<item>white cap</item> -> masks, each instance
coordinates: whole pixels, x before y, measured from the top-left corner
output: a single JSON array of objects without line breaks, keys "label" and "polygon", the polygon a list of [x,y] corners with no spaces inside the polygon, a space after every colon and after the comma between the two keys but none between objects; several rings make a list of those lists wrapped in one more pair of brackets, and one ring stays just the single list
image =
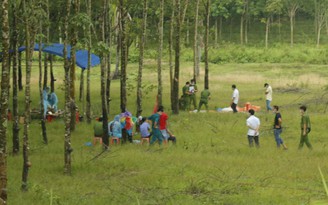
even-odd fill
[{"label": "white cap", "polygon": [[142,116],[140,116],[139,115],[138,120],[142,120]]}]

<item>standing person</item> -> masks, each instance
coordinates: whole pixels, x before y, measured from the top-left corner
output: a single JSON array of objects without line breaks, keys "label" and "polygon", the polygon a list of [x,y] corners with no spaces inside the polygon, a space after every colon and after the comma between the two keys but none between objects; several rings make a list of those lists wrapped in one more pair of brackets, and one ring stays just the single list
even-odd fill
[{"label": "standing person", "polygon": [[303,105],[298,109],[300,109],[301,119],[301,136],[300,138],[299,149],[303,148],[304,142],[308,148],[312,150],[312,146],[310,142],[309,141],[308,134],[311,130],[311,126],[310,119],[306,112],[307,108],[305,105]]},{"label": "standing person", "polygon": [[273,106],[273,111],[275,114],[274,123],[274,127],[273,125],[275,140],[278,148],[280,148],[280,145],[282,145],[285,150],[287,150],[287,146],[284,143],[281,137],[282,129],[282,119],[281,115],[279,111],[279,107],[276,105]]},{"label": "standing person", "polygon": [[250,115],[250,117],[246,120],[246,124],[248,128],[248,132],[247,132],[249,144],[250,147],[253,147],[253,141],[254,139],[257,148],[259,148],[259,134],[260,122],[259,118],[258,118],[254,116],[255,112],[253,109],[251,109],[248,111]]},{"label": "standing person", "polygon": [[182,89],[183,102],[183,106],[182,109],[185,110],[188,108],[189,108],[190,101],[189,97],[190,99],[189,94],[189,90],[190,82],[188,81]]},{"label": "standing person", "polygon": [[205,86],[205,89],[201,92],[201,96],[198,108],[198,112],[199,112],[203,104],[205,105],[207,112],[208,110],[208,101],[210,98],[210,91],[208,90],[208,86]]},{"label": "standing person", "polygon": [[239,99],[239,93],[238,89],[237,89],[235,84],[233,84],[232,87],[233,92],[232,97],[231,107],[234,113],[235,113],[239,112],[237,110],[237,106]]},{"label": "standing person", "polygon": [[172,141],[174,145],[176,142],[176,138],[167,128],[167,123],[168,125],[167,119],[168,121],[168,115],[164,112],[163,111],[160,117],[159,124],[159,126],[160,130],[163,137],[166,142],[168,141]]},{"label": "standing person", "polygon": [[152,145],[157,139],[158,141],[160,146],[162,144],[163,138],[159,128],[159,122],[160,116],[164,110],[164,108],[163,106],[159,106],[157,112],[152,115],[147,119],[152,121],[152,130],[153,136],[151,140],[150,145]]},{"label": "standing person", "polygon": [[197,89],[197,85],[195,84],[195,80],[193,79],[191,79],[189,88],[190,98],[189,109],[190,111],[190,107],[192,103],[194,107],[194,110],[197,110],[196,99],[196,92],[198,91]]},{"label": "standing person", "polygon": [[266,98],[266,105],[267,111],[273,110],[272,109],[272,108],[270,104],[271,104],[272,98],[272,87],[267,83],[265,83],[264,86],[266,88],[265,92]]}]

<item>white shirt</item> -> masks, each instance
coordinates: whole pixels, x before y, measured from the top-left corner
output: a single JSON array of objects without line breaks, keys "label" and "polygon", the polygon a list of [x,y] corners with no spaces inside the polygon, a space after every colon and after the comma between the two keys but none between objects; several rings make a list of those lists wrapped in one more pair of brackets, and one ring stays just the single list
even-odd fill
[{"label": "white shirt", "polygon": [[260,122],[259,118],[258,118],[253,115],[251,115],[246,121],[246,125],[247,125],[249,129],[248,130],[247,135],[252,136],[258,136],[259,134],[259,132],[256,133],[256,129],[259,128],[260,124]]},{"label": "white shirt", "polygon": [[234,104],[238,104],[239,98],[239,90],[238,92],[237,88],[235,88],[232,95],[233,102]]},{"label": "white shirt", "polygon": [[269,84],[266,90],[266,94],[267,92],[266,96],[266,100],[272,101],[272,88]]}]

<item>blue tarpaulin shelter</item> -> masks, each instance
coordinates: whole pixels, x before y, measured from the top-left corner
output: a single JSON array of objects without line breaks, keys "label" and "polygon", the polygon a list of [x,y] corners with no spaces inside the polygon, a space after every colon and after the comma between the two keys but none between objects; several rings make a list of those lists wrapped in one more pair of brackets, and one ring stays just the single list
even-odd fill
[{"label": "blue tarpaulin shelter", "polygon": [[[42,52],[44,52],[59,56],[64,57],[63,50],[65,45],[57,43],[54,43],[49,45],[42,44]],[[79,67],[83,69],[83,70],[87,68],[88,60],[88,51],[86,50],[77,50],[76,53],[76,63]],[[96,54],[91,54],[91,67],[93,67],[100,64],[100,60],[99,56],[95,55]],[[67,56],[69,60],[70,58],[70,53],[71,47],[69,44],[67,47]],[[26,48],[27,47],[23,46],[18,49],[20,53],[21,52],[26,50]],[[39,51],[39,44],[35,44],[34,46],[34,50],[37,51]],[[12,50],[9,52],[13,52]]]}]

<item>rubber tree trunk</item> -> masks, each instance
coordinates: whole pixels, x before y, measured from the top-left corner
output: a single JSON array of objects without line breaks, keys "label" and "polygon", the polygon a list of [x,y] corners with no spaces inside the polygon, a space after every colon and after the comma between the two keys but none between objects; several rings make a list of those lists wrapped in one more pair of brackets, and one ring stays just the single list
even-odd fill
[{"label": "rubber tree trunk", "polygon": [[139,48],[139,64],[137,82],[137,111],[136,116],[140,116],[142,112],[142,73],[143,69],[144,53],[145,42],[146,34],[147,16],[147,12],[148,8],[147,4],[147,0],[143,0],[143,14],[142,29],[140,37]]},{"label": "rubber tree trunk", "polygon": [[[91,122],[91,106],[90,81],[90,77],[91,59],[91,50],[92,44],[91,27],[91,23],[88,27],[88,57],[87,74],[87,86],[86,103],[86,113],[87,123],[90,124]],[[92,0],[88,0],[88,3],[87,12],[90,19],[92,18],[91,8],[92,2]]]},{"label": "rubber tree trunk", "polygon": [[204,90],[205,88],[209,89],[209,70],[208,59],[209,41],[210,17],[210,8],[211,2],[212,1],[208,0],[206,2],[205,8],[206,16],[205,34],[205,49],[204,53],[205,61],[205,67],[204,84]]},{"label": "rubber tree trunk", "polygon": [[173,9],[175,5],[175,0],[172,0],[172,10],[170,24],[169,42],[169,71],[170,83],[170,87],[171,105],[171,110],[173,110],[174,101],[173,88],[173,52],[173,41],[174,29],[174,25],[175,9]]},{"label": "rubber tree trunk", "polygon": [[181,20],[181,15],[180,0],[176,0],[176,4],[175,6],[176,10],[175,23],[176,21],[175,32],[175,66],[174,71],[173,90],[173,114],[179,114],[179,84],[180,64],[180,40]]},{"label": "rubber tree trunk", "polygon": [[125,9],[124,0],[119,0],[120,16],[120,28],[121,28],[120,32],[120,36],[121,58],[121,68],[120,85],[121,83],[120,91],[120,95],[121,103],[120,103],[122,112],[123,111],[125,111],[127,103],[126,83],[126,78],[127,58],[127,40],[126,21],[126,14],[127,16]]},{"label": "rubber tree trunk", "polygon": [[66,0],[66,13],[64,23],[64,45],[63,54],[64,58],[65,80],[65,120],[64,118],[65,124],[65,131],[64,152],[64,174],[69,175],[71,175],[71,154],[72,150],[71,143],[71,127],[70,129],[71,123],[71,108],[73,103],[74,105],[74,101],[70,99],[70,63],[67,57],[68,55],[67,51],[68,39],[69,39],[68,34],[68,27],[70,12],[70,6],[71,0]]},{"label": "rubber tree trunk", "polygon": [[20,130],[19,126],[18,105],[18,82],[17,84],[18,76],[18,60],[19,56],[18,47],[18,33],[19,35],[18,27],[18,23],[17,18],[18,20],[17,11],[17,3],[15,0],[12,5],[13,11],[13,26],[12,24],[13,30],[13,47],[14,51],[13,56],[13,85],[13,108],[12,112],[13,116],[13,125],[12,129],[13,133],[13,153],[14,155],[18,154],[18,153],[20,149],[19,142],[20,144],[19,137],[19,130]]},{"label": "rubber tree trunk", "polygon": [[163,38],[164,32],[163,34],[164,20],[164,0],[160,0],[160,7],[159,26],[158,24],[159,30],[159,37],[158,56],[157,62],[158,72],[158,91],[157,95],[158,101],[158,105],[162,105],[163,92],[162,79],[162,60],[163,42]]},{"label": "rubber tree trunk", "polygon": [[199,70],[199,66],[198,49],[198,30],[199,8],[199,4],[200,0],[196,0],[196,7],[195,16],[194,33],[194,62],[193,75],[193,79],[197,80],[197,70]]},{"label": "rubber tree trunk", "polygon": [[1,31],[2,37],[2,44],[3,54],[2,63],[1,86],[1,104],[0,111],[1,115],[0,120],[0,200],[2,204],[6,204],[7,200],[7,152],[6,148],[7,136],[7,116],[8,112],[9,90],[10,84],[9,77],[10,79],[9,66],[9,34],[10,36],[9,29],[9,25],[8,4],[8,0],[2,0],[2,6],[1,4],[2,14],[2,27]]}]

